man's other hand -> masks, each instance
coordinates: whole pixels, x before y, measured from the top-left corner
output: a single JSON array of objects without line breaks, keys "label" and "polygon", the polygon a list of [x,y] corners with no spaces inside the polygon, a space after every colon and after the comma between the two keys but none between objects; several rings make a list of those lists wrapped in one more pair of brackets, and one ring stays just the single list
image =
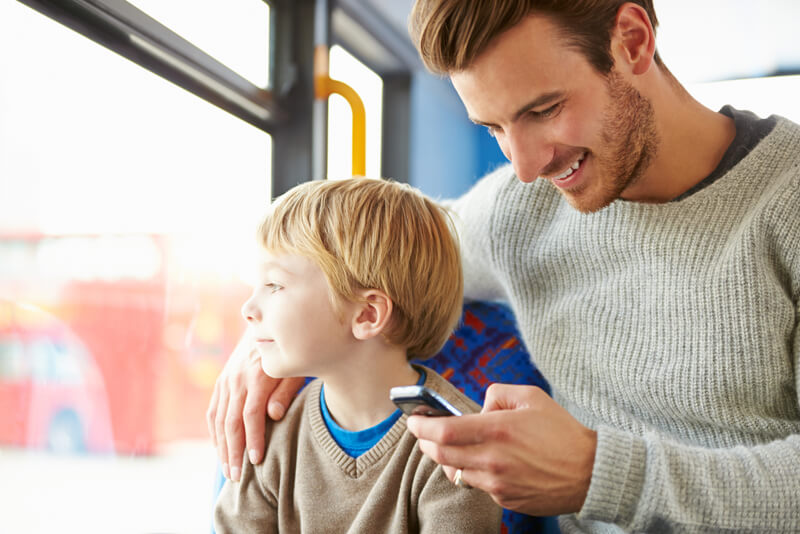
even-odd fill
[{"label": "man's other hand", "polygon": [[260,365],[260,358],[244,337],[231,355],[216,382],[206,415],[208,429],[222,465],[224,475],[234,481],[239,481],[244,452],[247,448],[251,464],[261,463],[265,450],[264,436],[267,413],[273,420],[280,420],[304,382],[304,378],[276,379],[265,374]]}]

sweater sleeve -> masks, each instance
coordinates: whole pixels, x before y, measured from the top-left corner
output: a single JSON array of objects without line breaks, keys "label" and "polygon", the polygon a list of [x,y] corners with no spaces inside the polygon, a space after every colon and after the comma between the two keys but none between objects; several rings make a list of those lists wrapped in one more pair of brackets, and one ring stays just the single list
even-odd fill
[{"label": "sweater sleeve", "polygon": [[214,527],[217,534],[228,534],[254,532],[273,533],[278,533],[277,501],[263,486],[259,480],[257,470],[245,457],[240,482],[226,481],[216,503],[214,513]]},{"label": "sweater sleeve", "polygon": [[458,199],[444,204],[452,210],[454,222],[459,238],[464,275],[464,290],[466,298],[485,300],[506,300],[505,291],[496,273],[495,260],[492,248],[493,234],[492,218],[500,191],[510,178],[514,180],[511,166],[505,166],[479,180],[472,189]]},{"label": "sweater sleeve", "polygon": [[482,490],[456,487],[447,479],[441,466],[437,466],[420,494],[418,515],[420,530],[420,534],[437,534],[444,532],[456,534],[465,533],[499,533],[503,510]]},{"label": "sweater sleeve", "polygon": [[783,532],[795,531],[800,523],[800,435],[794,435],[765,445],[719,449],[709,449],[678,444],[653,434],[640,437],[607,427],[600,427],[598,434],[598,445],[589,493],[579,516],[579,520],[592,520],[615,523],[631,531],[656,531],[709,532],[714,531],[747,532],[760,531]]},{"label": "sweater sleeve", "polygon": [[[601,426],[598,431],[598,444],[589,492],[578,518],[615,523],[632,531],[727,532],[797,532],[800,527],[800,434],[792,433],[765,444],[724,448],[707,448],[680,444],[655,433],[647,433],[640,437],[617,429]],[[783,395],[791,396],[800,410],[797,393],[800,389],[800,252],[797,242],[800,228],[796,214],[798,183],[795,179],[785,190],[789,200],[770,210],[770,228],[776,229],[775,252],[785,266],[795,312],[794,331],[788,341],[794,378],[794,389],[786,388]]]}]

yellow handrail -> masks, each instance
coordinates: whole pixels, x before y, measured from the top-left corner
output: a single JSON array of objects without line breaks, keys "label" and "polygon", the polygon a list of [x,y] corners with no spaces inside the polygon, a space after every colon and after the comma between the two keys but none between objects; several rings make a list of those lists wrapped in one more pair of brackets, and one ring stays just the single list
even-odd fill
[{"label": "yellow handrail", "polygon": [[328,46],[318,44],[315,48],[314,63],[314,80],[315,98],[319,100],[327,100],[331,94],[338,94],[345,98],[351,108],[353,120],[352,135],[352,176],[364,176],[366,172],[366,115],[364,105],[362,100],[355,90],[343,82],[329,78],[329,59]]}]

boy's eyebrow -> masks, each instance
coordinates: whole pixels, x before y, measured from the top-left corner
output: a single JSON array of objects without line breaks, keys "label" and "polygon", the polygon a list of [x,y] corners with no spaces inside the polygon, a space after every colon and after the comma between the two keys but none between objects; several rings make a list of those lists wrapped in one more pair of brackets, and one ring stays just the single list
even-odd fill
[{"label": "boy's eyebrow", "polygon": [[[558,90],[542,94],[519,108],[513,115],[512,122],[517,121],[520,117],[531,109],[545,105],[562,98],[566,92]],[[469,120],[478,125],[489,127],[496,126],[491,123],[487,123],[471,116],[470,115]]]},{"label": "boy's eyebrow", "polygon": [[262,271],[277,270],[281,271],[286,274],[293,275],[294,273],[279,263],[274,261],[267,261],[262,264]]}]

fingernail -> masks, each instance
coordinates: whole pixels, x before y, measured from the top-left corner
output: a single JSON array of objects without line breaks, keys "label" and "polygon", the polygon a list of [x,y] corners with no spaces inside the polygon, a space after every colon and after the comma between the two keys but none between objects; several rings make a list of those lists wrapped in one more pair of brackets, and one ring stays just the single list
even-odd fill
[{"label": "fingernail", "polygon": [[413,434],[415,434],[414,428],[416,424],[416,422],[414,418],[409,418],[407,421],[407,429]]},{"label": "fingernail", "polygon": [[230,479],[230,475],[229,466],[226,462],[222,466],[223,473],[226,478]]},{"label": "fingernail", "polygon": [[270,410],[271,414],[274,419],[278,419],[282,418],[285,413],[285,408],[283,404],[279,402],[271,402],[270,405]]},{"label": "fingernail", "polygon": [[238,482],[240,478],[241,470],[239,467],[233,467],[231,470],[231,480]]},{"label": "fingernail", "polygon": [[250,461],[252,464],[256,464],[258,460],[258,454],[256,450],[254,449],[250,449],[248,454],[249,456]]}]

